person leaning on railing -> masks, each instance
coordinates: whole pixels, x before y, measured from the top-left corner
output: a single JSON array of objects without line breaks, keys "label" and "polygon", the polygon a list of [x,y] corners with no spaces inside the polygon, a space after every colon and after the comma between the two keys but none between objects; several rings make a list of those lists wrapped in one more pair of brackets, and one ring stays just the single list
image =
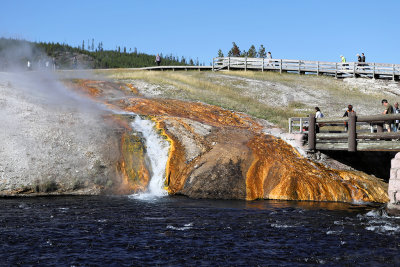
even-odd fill
[{"label": "person leaning on railing", "polygon": [[[394,110],[391,104],[390,105],[386,99],[384,99],[380,102],[385,106],[385,110],[381,113],[384,114],[393,114],[394,112]],[[393,121],[385,121],[384,124],[384,129],[387,129],[388,132],[391,132],[393,127]]]},{"label": "person leaning on railing", "polygon": [[[400,113],[399,104],[397,101],[394,105],[394,113],[396,114]],[[399,120],[395,120],[394,127],[393,131],[394,130],[396,132],[398,131],[399,125]]]},{"label": "person leaning on railing", "polygon": [[[350,105],[348,105],[348,108],[344,114],[343,117],[349,117],[349,113],[350,114],[356,115],[356,113],[353,109],[353,107],[350,103]],[[348,122],[345,122],[345,130],[347,133],[348,129]]]}]

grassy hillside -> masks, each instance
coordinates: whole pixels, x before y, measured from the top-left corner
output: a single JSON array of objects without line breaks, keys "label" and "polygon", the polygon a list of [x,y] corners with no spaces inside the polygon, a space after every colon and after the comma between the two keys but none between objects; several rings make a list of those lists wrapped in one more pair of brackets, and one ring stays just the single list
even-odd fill
[{"label": "grassy hillside", "polygon": [[338,80],[332,77],[290,74],[281,74],[273,72],[230,71],[224,72],[199,72],[195,71],[181,72],[158,72],[120,70],[98,71],[97,73],[110,78],[132,83],[144,94],[148,96],[199,101],[223,107],[227,109],[244,112],[255,117],[264,119],[281,127],[287,129],[288,117],[307,116],[314,111],[314,106],[319,106],[327,117],[342,116],[348,104],[352,104],[359,115],[368,115],[377,114],[382,111],[381,98],[387,98],[391,102],[400,101],[400,88],[398,83],[360,79],[352,79]]}]

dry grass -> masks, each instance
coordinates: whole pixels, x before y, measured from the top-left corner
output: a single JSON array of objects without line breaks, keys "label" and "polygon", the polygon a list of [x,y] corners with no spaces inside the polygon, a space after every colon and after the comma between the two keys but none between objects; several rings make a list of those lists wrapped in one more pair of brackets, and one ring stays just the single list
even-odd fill
[{"label": "dry grass", "polygon": [[287,127],[287,121],[289,117],[305,115],[297,112],[292,109],[274,107],[261,102],[254,98],[243,94],[243,89],[235,86],[226,86],[215,82],[203,73],[193,71],[185,72],[160,72],[138,71],[122,71],[118,70],[108,74],[110,78],[122,80],[142,80],[148,83],[164,86],[169,89],[162,92],[162,97],[177,99],[182,99],[194,101],[200,101],[208,104],[220,106],[227,109],[245,113],[255,117],[264,119],[282,127]]}]

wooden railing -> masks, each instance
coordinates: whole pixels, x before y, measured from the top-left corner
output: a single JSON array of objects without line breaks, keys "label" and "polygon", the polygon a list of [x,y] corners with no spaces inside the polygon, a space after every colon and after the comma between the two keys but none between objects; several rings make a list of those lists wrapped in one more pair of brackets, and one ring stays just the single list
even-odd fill
[{"label": "wooden railing", "polygon": [[363,76],[375,78],[389,78],[395,80],[400,78],[400,64],[368,63],[351,62],[341,63],[333,62],[313,61],[299,60],[277,59],[252,58],[240,57],[216,57],[218,58],[213,58],[212,69],[214,71],[225,69],[229,70],[233,69],[254,70],[269,70],[283,72],[293,72],[301,74],[306,74],[329,75],[337,77],[358,77]]},{"label": "wooden railing", "polygon": [[[310,114],[308,118],[308,131],[304,132],[308,135],[308,150],[346,150],[351,152],[360,151],[400,151],[400,132],[384,132],[383,127],[384,123],[392,123],[396,120],[400,120],[400,114],[361,116],[356,116],[352,115],[348,117],[326,118],[315,119],[315,114]],[[321,129],[339,125],[347,126],[348,131],[331,131],[317,132],[317,128]]]}]

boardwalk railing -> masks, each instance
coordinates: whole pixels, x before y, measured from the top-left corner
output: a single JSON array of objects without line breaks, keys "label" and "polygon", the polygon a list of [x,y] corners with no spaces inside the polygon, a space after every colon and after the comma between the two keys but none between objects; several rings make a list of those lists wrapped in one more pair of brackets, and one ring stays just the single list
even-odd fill
[{"label": "boardwalk railing", "polygon": [[359,77],[361,76],[375,78],[389,78],[395,80],[399,79],[400,75],[400,64],[368,63],[351,62],[341,63],[334,62],[312,61],[299,60],[277,59],[251,58],[241,57],[216,57],[218,58],[213,58],[212,69],[214,71],[225,69],[229,70],[233,69],[254,70],[264,70],[284,72],[293,72],[301,74],[306,74],[328,75],[338,77]]},{"label": "boardwalk railing", "polygon": [[[308,150],[346,150],[351,152],[358,151],[400,151],[400,132],[384,132],[383,127],[385,123],[391,124],[400,119],[400,114],[361,116],[356,116],[352,115],[348,117],[326,118],[315,119],[315,114],[310,114],[308,118],[302,118],[303,125],[308,125],[300,128],[302,132],[308,135]],[[299,121],[294,119],[290,124],[292,128],[291,132],[297,132],[293,127],[293,121]],[[327,130],[323,131],[324,128],[333,130]],[[347,131],[343,129],[347,128]]]}]

